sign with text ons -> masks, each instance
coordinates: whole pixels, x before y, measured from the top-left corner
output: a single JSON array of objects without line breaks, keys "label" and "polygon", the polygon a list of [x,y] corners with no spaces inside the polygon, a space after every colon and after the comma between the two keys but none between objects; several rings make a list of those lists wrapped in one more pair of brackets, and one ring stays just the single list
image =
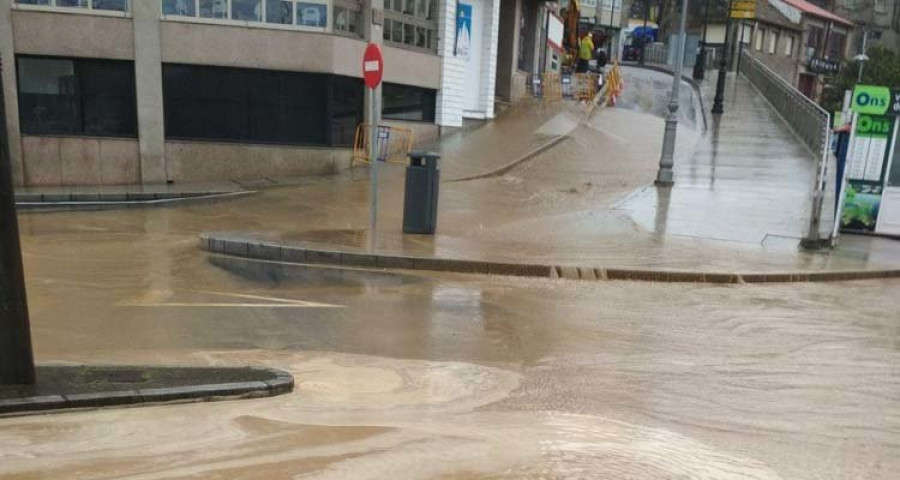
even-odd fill
[{"label": "sign with text ons", "polygon": [[853,92],[851,108],[855,113],[870,115],[883,115],[900,116],[900,90],[891,91],[888,87],[883,86],[857,85]]}]

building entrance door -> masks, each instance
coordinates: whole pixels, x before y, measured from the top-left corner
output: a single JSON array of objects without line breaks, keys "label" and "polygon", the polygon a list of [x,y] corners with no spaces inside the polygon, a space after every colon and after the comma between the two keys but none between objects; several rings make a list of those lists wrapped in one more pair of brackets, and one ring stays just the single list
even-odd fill
[{"label": "building entrance door", "polygon": [[807,74],[799,74],[799,83],[798,88],[807,98],[813,99],[814,89],[815,76]]}]

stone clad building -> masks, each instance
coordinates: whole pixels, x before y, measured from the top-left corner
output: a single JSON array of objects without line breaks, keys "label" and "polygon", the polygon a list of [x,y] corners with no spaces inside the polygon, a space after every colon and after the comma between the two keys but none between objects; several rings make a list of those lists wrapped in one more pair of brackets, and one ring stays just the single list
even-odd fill
[{"label": "stone clad building", "polygon": [[818,101],[824,89],[827,75],[835,72],[849,55],[848,40],[855,26],[848,20],[805,0],[757,0],[757,18],[753,25],[753,31],[748,48],[750,53],[811,99]]},{"label": "stone clad building", "polygon": [[[360,63],[369,36],[383,45],[385,71],[381,97],[383,123],[412,129],[422,142],[462,125],[465,119],[493,119],[496,92],[524,92],[525,77],[514,75],[524,48],[537,49],[540,1],[527,0],[0,0],[0,43],[14,181],[18,186],[51,186],[173,183],[333,173],[350,167],[350,147],[366,106]],[[499,47],[501,1],[513,6],[514,41]]]}]

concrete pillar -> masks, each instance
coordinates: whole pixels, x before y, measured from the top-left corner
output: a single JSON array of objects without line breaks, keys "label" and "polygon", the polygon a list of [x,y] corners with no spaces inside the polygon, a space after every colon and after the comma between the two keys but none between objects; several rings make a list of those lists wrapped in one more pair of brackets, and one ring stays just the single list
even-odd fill
[{"label": "concrete pillar", "polygon": [[441,69],[441,84],[437,95],[436,118],[436,123],[443,127],[461,127],[463,123],[463,92],[466,70],[464,61],[454,55],[456,16],[456,0],[441,0],[439,4],[440,11],[439,15],[438,52],[442,62]]},{"label": "concrete pillar", "polygon": [[514,90],[513,83],[516,79],[516,74],[518,59],[518,50],[521,16],[522,0],[500,0],[500,21],[498,38],[497,59],[496,96],[507,102],[512,100]]},{"label": "concrete pillar", "polygon": [[499,33],[500,0],[485,0],[485,7],[482,48],[481,87],[481,102],[487,119],[494,118],[497,65],[498,39]]},{"label": "concrete pillar", "polygon": [[15,56],[14,39],[11,14],[11,0],[0,0],[0,56],[3,66],[3,79],[4,91],[0,93],[5,96],[6,112],[5,112],[8,137],[8,144],[12,173],[13,186],[24,186],[24,166],[18,110],[18,103]]},{"label": "concrete pillar", "polygon": [[160,9],[158,1],[131,1],[134,29],[136,96],[141,174],[141,183],[146,184],[163,183],[173,178],[167,164],[165,153],[164,121],[160,35]]}]

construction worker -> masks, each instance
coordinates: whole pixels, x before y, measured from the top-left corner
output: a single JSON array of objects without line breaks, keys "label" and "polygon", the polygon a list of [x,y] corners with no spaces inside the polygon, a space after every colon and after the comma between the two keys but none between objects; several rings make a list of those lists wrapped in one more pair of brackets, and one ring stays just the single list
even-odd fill
[{"label": "construction worker", "polygon": [[589,62],[593,59],[594,51],[594,45],[591,39],[591,36],[589,32],[584,32],[579,43],[578,55],[578,59],[576,67],[576,73],[585,73],[589,71]]}]

